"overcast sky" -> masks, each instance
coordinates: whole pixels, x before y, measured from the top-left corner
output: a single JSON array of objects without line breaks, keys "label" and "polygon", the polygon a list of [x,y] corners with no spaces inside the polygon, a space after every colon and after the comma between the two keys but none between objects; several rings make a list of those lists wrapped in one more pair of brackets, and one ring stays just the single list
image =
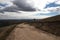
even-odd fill
[{"label": "overcast sky", "polygon": [[50,17],[57,15],[60,15],[60,0],[0,0],[0,19],[42,19]]}]

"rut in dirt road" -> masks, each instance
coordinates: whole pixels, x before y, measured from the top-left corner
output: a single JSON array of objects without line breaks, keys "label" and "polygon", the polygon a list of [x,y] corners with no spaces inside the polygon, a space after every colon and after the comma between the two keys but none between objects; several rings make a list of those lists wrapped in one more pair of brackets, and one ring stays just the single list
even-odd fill
[{"label": "rut in dirt road", "polygon": [[28,24],[21,23],[23,24],[18,24],[15,28],[10,34],[7,38],[6,40],[60,40],[60,37],[56,37],[55,35],[49,34],[35,28],[35,27]]}]

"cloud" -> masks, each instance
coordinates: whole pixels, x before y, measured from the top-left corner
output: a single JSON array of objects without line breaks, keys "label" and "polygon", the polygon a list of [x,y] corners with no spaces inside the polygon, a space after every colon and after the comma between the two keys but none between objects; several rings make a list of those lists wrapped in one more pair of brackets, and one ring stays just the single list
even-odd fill
[{"label": "cloud", "polygon": [[[50,14],[50,13],[56,12],[56,11],[59,12],[60,11],[60,6],[54,7],[53,6],[52,7],[49,7],[49,4],[53,3],[53,2],[57,5],[58,4],[59,5],[59,3],[57,3],[58,1],[54,0],[51,1],[51,0],[13,0],[13,1],[11,1],[9,0],[9,1],[6,0],[6,1],[4,1],[4,2],[2,1],[2,3],[4,3],[4,4],[8,4],[8,5],[6,5],[6,7],[3,7],[0,9],[0,12],[2,12],[0,13],[0,19],[2,18],[3,19],[5,18],[5,19],[22,19],[23,18],[23,19],[29,19],[30,18],[30,19],[36,18],[36,19],[43,19],[43,18],[52,17],[48,15],[41,15],[41,14]],[[38,15],[36,16],[36,14],[38,14],[39,13],[40,15]],[[45,8],[48,5],[48,7],[47,8]],[[17,12],[21,12],[18,14]],[[1,13],[4,13],[4,14],[1,14]],[[1,15],[3,15],[2,17]],[[5,12],[5,13],[4,12]]]},{"label": "cloud", "polygon": [[45,10],[52,12],[59,12],[60,10],[60,0],[57,0],[53,1],[53,2],[46,5]]},{"label": "cloud", "polygon": [[[35,8],[32,8],[31,5],[27,4],[26,1],[22,0],[17,0],[13,2],[9,1],[11,0],[7,1],[7,0],[6,1],[2,1],[1,3],[2,5],[9,4],[5,6],[2,6],[0,9],[1,14],[2,13],[7,12],[12,12],[25,11],[36,11]],[[24,3],[23,4],[23,2],[24,2]]]},{"label": "cloud", "polygon": [[55,11],[59,12],[60,10],[60,6],[56,7],[51,7],[44,9],[51,12],[57,12]]},{"label": "cloud", "polygon": [[13,12],[17,12],[18,11],[22,9],[20,9],[16,6],[9,6],[11,7],[7,7],[2,10],[4,11]]},{"label": "cloud", "polygon": [[60,15],[59,13],[60,13],[60,12],[52,12],[50,13],[45,13],[47,14],[42,13],[38,13],[34,15],[38,16],[42,15],[43,17],[43,15],[50,16]]},{"label": "cloud", "polygon": [[29,4],[25,1],[27,0],[16,0],[12,2],[17,6],[23,10],[21,11],[35,11],[35,8],[34,8]]},{"label": "cloud", "polygon": [[[9,0],[0,0],[0,4],[5,5],[4,7],[3,5],[4,9],[6,7],[12,6],[14,4]],[[6,4],[7,4],[8,5],[6,5]]]},{"label": "cloud", "polygon": [[[51,0],[39,0],[37,1],[37,0],[14,0],[13,3],[20,8],[22,8],[23,11],[29,11],[32,10],[33,11],[33,10],[37,10],[38,11],[44,10],[44,8],[46,9],[46,8],[51,8],[52,6],[54,8],[60,6],[57,2],[59,2],[59,0],[53,0],[51,1]],[[45,8],[45,7],[47,7]],[[24,2],[24,3],[23,3]]]},{"label": "cloud", "polygon": [[46,5],[54,2],[55,1],[57,0],[51,0],[53,1],[49,0],[27,0],[27,3],[32,4],[32,8],[33,7],[36,9],[43,9]]},{"label": "cloud", "polygon": [[45,8],[53,7],[57,7],[60,6],[60,4],[56,4],[54,1],[53,3],[47,4]]},{"label": "cloud", "polygon": [[54,3],[59,4],[60,4],[60,0],[58,0]]},{"label": "cloud", "polygon": [[0,19],[43,19],[51,16],[43,15],[37,16],[31,13],[32,14],[28,13],[30,14],[26,13],[22,13],[18,14],[15,12],[7,12],[3,14],[0,13]]},{"label": "cloud", "polygon": [[42,19],[47,18],[52,16],[45,15],[41,15],[39,16],[28,16],[28,18],[29,18],[32,19],[30,18],[35,19]]},{"label": "cloud", "polygon": [[[5,0],[7,1],[2,1],[2,3],[8,4],[5,8],[4,6],[2,10],[9,12],[16,11],[43,11],[45,9],[43,8],[47,9],[45,7],[49,8],[49,4],[53,3],[56,7],[57,4],[55,4],[59,1],[54,0],[50,1],[52,0],[37,0],[39,1],[35,0],[16,0],[10,1],[12,0]],[[51,5],[50,4],[50,6],[51,6]],[[15,6],[15,7],[14,8],[14,6]],[[52,7],[53,7],[53,6],[52,5]],[[0,10],[1,10],[1,9],[0,8]]]}]

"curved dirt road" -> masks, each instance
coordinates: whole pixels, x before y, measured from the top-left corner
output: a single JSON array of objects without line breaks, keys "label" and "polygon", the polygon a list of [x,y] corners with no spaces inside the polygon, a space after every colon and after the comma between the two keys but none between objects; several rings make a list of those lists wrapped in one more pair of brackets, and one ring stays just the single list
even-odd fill
[{"label": "curved dirt road", "polygon": [[30,26],[32,25],[21,23],[23,24],[18,24],[15,28],[10,34],[7,38],[6,40],[60,40],[60,37],[57,37],[51,34],[46,33],[40,30],[34,28],[34,26]]}]

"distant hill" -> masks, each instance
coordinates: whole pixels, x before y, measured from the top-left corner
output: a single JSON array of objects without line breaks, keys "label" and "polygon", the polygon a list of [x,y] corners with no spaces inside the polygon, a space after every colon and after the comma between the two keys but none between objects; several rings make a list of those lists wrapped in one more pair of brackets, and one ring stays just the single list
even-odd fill
[{"label": "distant hill", "polygon": [[60,21],[60,15],[56,15],[58,16],[55,16],[44,19],[40,20],[43,22],[45,22],[50,21],[48,22],[56,21]]}]

